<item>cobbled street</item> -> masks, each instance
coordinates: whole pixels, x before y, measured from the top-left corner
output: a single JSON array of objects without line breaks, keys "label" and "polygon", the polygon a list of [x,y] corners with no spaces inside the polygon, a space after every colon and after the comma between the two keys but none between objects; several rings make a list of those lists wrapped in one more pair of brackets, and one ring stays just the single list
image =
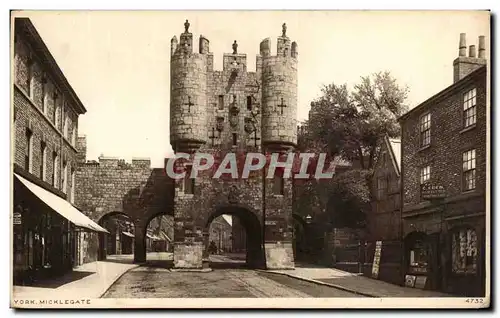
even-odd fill
[{"label": "cobbled street", "polygon": [[255,298],[278,297],[293,298],[316,297],[361,297],[358,295],[334,288],[308,282],[282,275],[241,268],[243,264],[239,262],[228,262],[215,256],[211,257],[214,270],[209,272],[177,272],[171,271],[163,266],[162,260],[158,260],[148,255],[149,261],[147,265],[136,268],[128,272],[115,282],[103,296],[103,298],[183,298],[187,297],[208,298]]}]

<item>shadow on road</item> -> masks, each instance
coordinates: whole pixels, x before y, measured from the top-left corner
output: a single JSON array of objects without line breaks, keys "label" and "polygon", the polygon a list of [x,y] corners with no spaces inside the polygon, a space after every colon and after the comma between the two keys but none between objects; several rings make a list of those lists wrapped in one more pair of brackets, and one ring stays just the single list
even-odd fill
[{"label": "shadow on road", "polygon": [[[24,286],[36,287],[41,288],[55,289],[63,285],[82,279],[90,275],[94,274],[94,272],[84,271],[72,271],[60,277],[52,277],[40,278],[38,279],[34,278],[26,282],[25,282]],[[13,284],[17,286],[21,286],[23,284]]]}]

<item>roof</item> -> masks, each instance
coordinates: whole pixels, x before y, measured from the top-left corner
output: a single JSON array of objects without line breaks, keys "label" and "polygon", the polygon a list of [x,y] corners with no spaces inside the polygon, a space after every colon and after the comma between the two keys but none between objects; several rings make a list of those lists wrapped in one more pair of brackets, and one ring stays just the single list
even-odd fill
[{"label": "roof", "polygon": [[395,139],[386,137],[387,146],[390,151],[392,161],[398,173],[399,174],[401,170],[401,140],[399,139]]},{"label": "roof", "polygon": [[406,113],[399,117],[398,121],[404,120],[417,111],[423,107],[430,104],[438,103],[447,97],[468,82],[473,78],[480,75],[481,73],[486,72],[486,65],[483,65],[458,81],[452,84],[446,88],[431,97],[410,110]]},{"label": "roof", "polygon": [[15,33],[20,35],[27,40],[34,51],[36,52],[37,56],[44,64],[48,66],[48,72],[57,83],[60,89],[64,92],[66,96],[70,98],[75,109],[79,114],[83,114],[87,111],[60,68],[41,37],[29,18],[15,18]]}]

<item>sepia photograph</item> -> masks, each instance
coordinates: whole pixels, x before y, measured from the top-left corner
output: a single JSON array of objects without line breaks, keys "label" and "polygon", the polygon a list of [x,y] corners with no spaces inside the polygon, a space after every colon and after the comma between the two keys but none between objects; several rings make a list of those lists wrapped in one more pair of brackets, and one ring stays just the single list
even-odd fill
[{"label": "sepia photograph", "polygon": [[488,308],[491,304],[491,171],[491,11],[458,11],[10,11],[10,308]]}]

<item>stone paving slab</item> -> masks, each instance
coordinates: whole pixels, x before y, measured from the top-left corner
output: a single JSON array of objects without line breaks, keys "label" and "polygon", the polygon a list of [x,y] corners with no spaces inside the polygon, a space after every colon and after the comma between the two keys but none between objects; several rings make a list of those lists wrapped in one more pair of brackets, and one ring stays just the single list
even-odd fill
[{"label": "stone paving slab", "polygon": [[14,286],[11,296],[11,300],[18,299],[39,299],[43,300],[48,299],[67,299],[71,298],[78,299],[91,299],[100,298],[116,280],[118,280],[123,274],[132,269],[139,266],[135,264],[100,261],[85,264],[76,268],[71,272],[58,278],[48,281],[39,283],[37,287],[27,286]]},{"label": "stone paving slab", "polygon": [[384,297],[454,297],[451,295],[438,292],[404,287],[373,279],[357,274],[347,272],[332,268],[302,267],[297,267],[293,270],[269,270],[269,272],[277,273],[300,279],[329,285],[333,287],[341,289],[362,295],[379,298]]}]

